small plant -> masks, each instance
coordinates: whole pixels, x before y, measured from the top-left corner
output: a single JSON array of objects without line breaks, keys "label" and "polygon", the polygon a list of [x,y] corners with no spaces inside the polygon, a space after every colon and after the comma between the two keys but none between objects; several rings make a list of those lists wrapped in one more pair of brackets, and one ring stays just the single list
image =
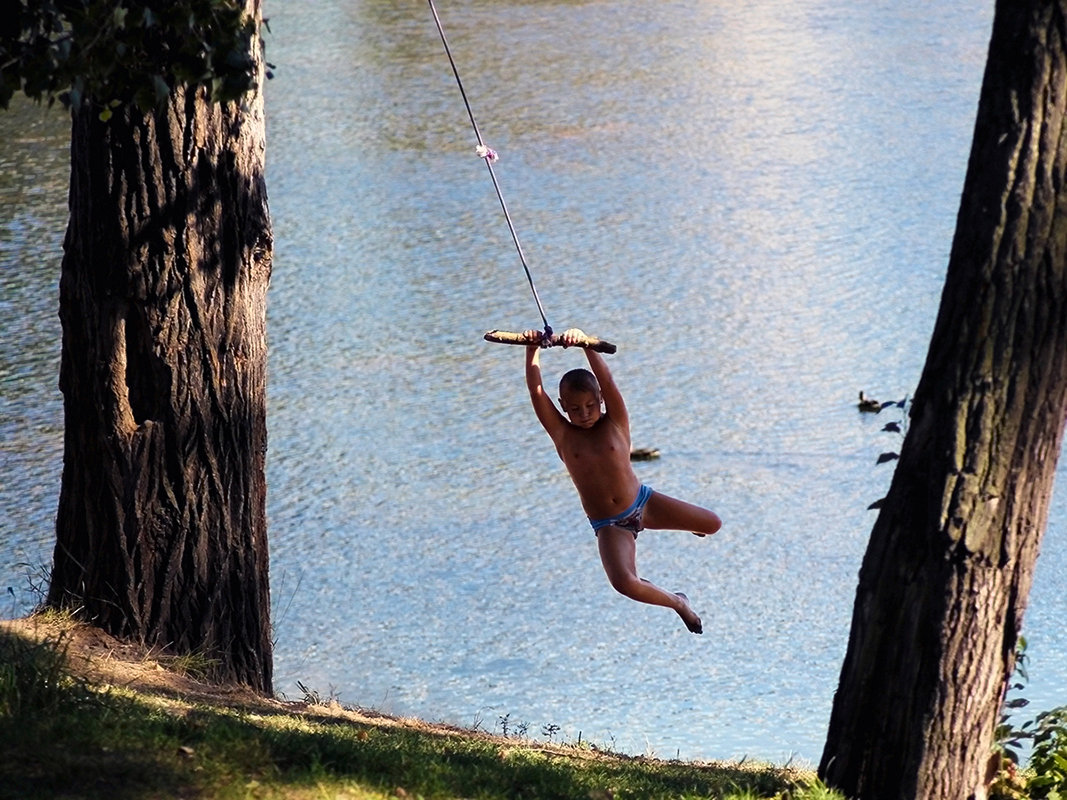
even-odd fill
[{"label": "small plant", "polygon": [[[1020,637],[1016,652],[1014,677],[1008,688],[995,737],[996,741],[994,756],[999,762],[997,772],[990,786],[990,800],[1067,800],[1067,706],[1062,706],[1040,713],[1017,728],[1011,723],[1011,712],[1028,706],[1029,701],[1023,696],[1008,697],[1011,693],[1023,690],[1028,679],[1028,662],[1025,637]],[[1028,743],[1032,746],[1028,764],[1025,769],[1021,768],[1022,753]]]},{"label": "small plant", "polygon": [[1016,646],[1013,676],[1005,692],[1000,717],[996,728],[993,759],[996,766],[996,772],[989,788],[990,800],[1027,800],[1026,784],[1020,769],[1020,765],[1024,743],[1029,735],[1022,729],[1015,729],[1011,722],[1012,712],[1027,706],[1029,702],[1025,697],[1012,695],[1023,690],[1028,679],[1028,657],[1026,653],[1027,641],[1020,635]]},{"label": "small plant", "polygon": [[328,707],[339,702],[339,696],[332,686],[327,697],[324,697],[315,690],[311,689],[299,680],[295,682],[302,695],[302,702],[310,706],[317,706]]},{"label": "small plant", "polygon": [[50,568],[42,564],[33,565],[27,562],[19,562],[13,566],[25,570],[26,587],[16,592],[15,587],[8,586],[6,591],[11,599],[11,618],[15,618],[25,614],[28,600],[30,613],[39,613],[45,609],[45,599],[47,595],[47,589],[50,578]]},{"label": "small plant", "polygon": [[[1027,772],[1027,787],[1030,791],[1030,796],[1036,800],[1067,800],[1067,706],[1062,706],[1040,713],[1034,719],[1030,733],[1034,744]],[[1025,728],[1030,723],[1024,723]]]},{"label": "small plant", "polygon": [[199,652],[173,656],[164,656],[159,659],[161,663],[173,672],[197,680],[208,680],[219,665],[219,660]]},{"label": "small plant", "polygon": [[796,785],[794,794],[788,791],[780,795],[781,800],[788,800],[794,796],[803,800],[844,800],[843,796],[837,791],[828,787],[817,776],[799,780]]},{"label": "small plant", "polygon": [[512,724],[511,719],[511,712],[498,716],[498,722],[503,736],[507,737],[513,733],[517,738],[524,738],[528,731],[529,723],[522,721]]},{"label": "small plant", "polygon": [[542,734],[547,738],[549,742],[552,742],[556,734],[558,734],[561,729],[559,725],[553,724],[546,724],[542,726]]},{"label": "small plant", "polygon": [[1030,702],[1024,697],[1011,695],[1023,690],[1028,679],[1028,657],[1026,653],[1027,640],[1020,635],[1016,647],[1013,677],[1006,690],[1000,717],[995,733],[995,751],[1000,756],[1002,764],[1009,763],[1018,768],[1024,743],[1030,736],[1022,729],[1015,729],[1011,723],[1012,712],[1027,706]]},{"label": "small plant", "polygon": [[[1000,741],[1000,758],[999,769],[990,787],[990,800],[1067,800],[1067,705],[1037,714],[1034,719],[1026,721],[1017,729],[1004,722],[998,728],[998,737],[1006,735],[1008,740]],[[1019,752],[1026,741],[1033,743],[1028,764],[1024,770],[1019,767]]]},{"label": "small plant", "polygon": [[[911,400],[910,396],[906,396],[902,399],[897,401],[889,401],[877,404],[876,414],[888,409],[896,409],[899,414],[899,418],[888,422],[882,427],[881,431],[899,436],[901,444],[906,436],[910,415]],[[876,464],[882,464],[899,459],[899,446],[897,450],[883,452],[878,456]],[[884,497],[868,505],[868,510],[880,509],[884,503]]]},{"label": "small plant", "polygon": [[55,714],[71,699],[72,691],[81,688],[68,670],[65,638],[61,636],[57,639],[38,642],[0,635],[0,717],[16,718]]}]

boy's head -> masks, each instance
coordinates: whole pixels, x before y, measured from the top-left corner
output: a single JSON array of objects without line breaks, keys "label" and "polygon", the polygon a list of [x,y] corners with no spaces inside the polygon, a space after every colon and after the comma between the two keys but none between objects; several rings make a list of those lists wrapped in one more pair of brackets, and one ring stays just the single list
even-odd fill
[{"label": "boy's head", "polygon": [[599,385],[594,375],[587,369],[575,369],[564,374],[560,381],[559,388],[560,396],[559,400],[561,408],[573,424],[585,428],[590,427],[598,421],[601,415],[601,397]]}]

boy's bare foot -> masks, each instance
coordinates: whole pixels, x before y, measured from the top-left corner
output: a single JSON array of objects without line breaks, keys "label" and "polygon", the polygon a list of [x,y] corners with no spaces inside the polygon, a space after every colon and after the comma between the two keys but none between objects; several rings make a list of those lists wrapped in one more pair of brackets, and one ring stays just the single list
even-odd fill
[{"label": "boy's bare foot", "polygon": [[690,632],[697,634],[702,634],[702,624],[700,619],[689,605],[688,598],[683,592],[675,592],[675,595],[681,599],[683,604],[682,608],[678,609],[677,612]]}]

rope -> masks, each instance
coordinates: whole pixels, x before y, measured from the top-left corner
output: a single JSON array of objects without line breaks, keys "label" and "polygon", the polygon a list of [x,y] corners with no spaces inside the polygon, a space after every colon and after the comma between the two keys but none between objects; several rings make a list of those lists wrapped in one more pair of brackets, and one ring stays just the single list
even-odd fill
[{"label": "rope", "polygon": [[473,129],[478,142],[476,154],[485,161],[517,252],[539,312],[545,326],[543,337],[545,339],[552,335],[552,329],[549,324],[535,285],[532,275],[492,165],[498,158],[497,153],[485,144],[478,126],[453,57],[441,22],[433,0],[428,0],[440,37],[465,105]]}]

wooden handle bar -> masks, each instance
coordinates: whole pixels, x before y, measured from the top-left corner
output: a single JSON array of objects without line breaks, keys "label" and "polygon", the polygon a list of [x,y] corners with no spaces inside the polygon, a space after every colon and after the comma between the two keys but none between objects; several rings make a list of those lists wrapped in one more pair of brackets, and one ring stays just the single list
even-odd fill
[{"label": "wooden handle bar", "polygon": [[[496,330],[492,330],[484,334],[484,340],[492,342],[506,344],[527,346],[531,344],[523,333]],[[598,352],[609,354],[614,354],[617,350],[616,345],[593,336],[586,336],[584,340],[577,342],[573,346],[591,349]],[[547,347],[563,346],[562,335],[553,333],[542,346]]]}]

